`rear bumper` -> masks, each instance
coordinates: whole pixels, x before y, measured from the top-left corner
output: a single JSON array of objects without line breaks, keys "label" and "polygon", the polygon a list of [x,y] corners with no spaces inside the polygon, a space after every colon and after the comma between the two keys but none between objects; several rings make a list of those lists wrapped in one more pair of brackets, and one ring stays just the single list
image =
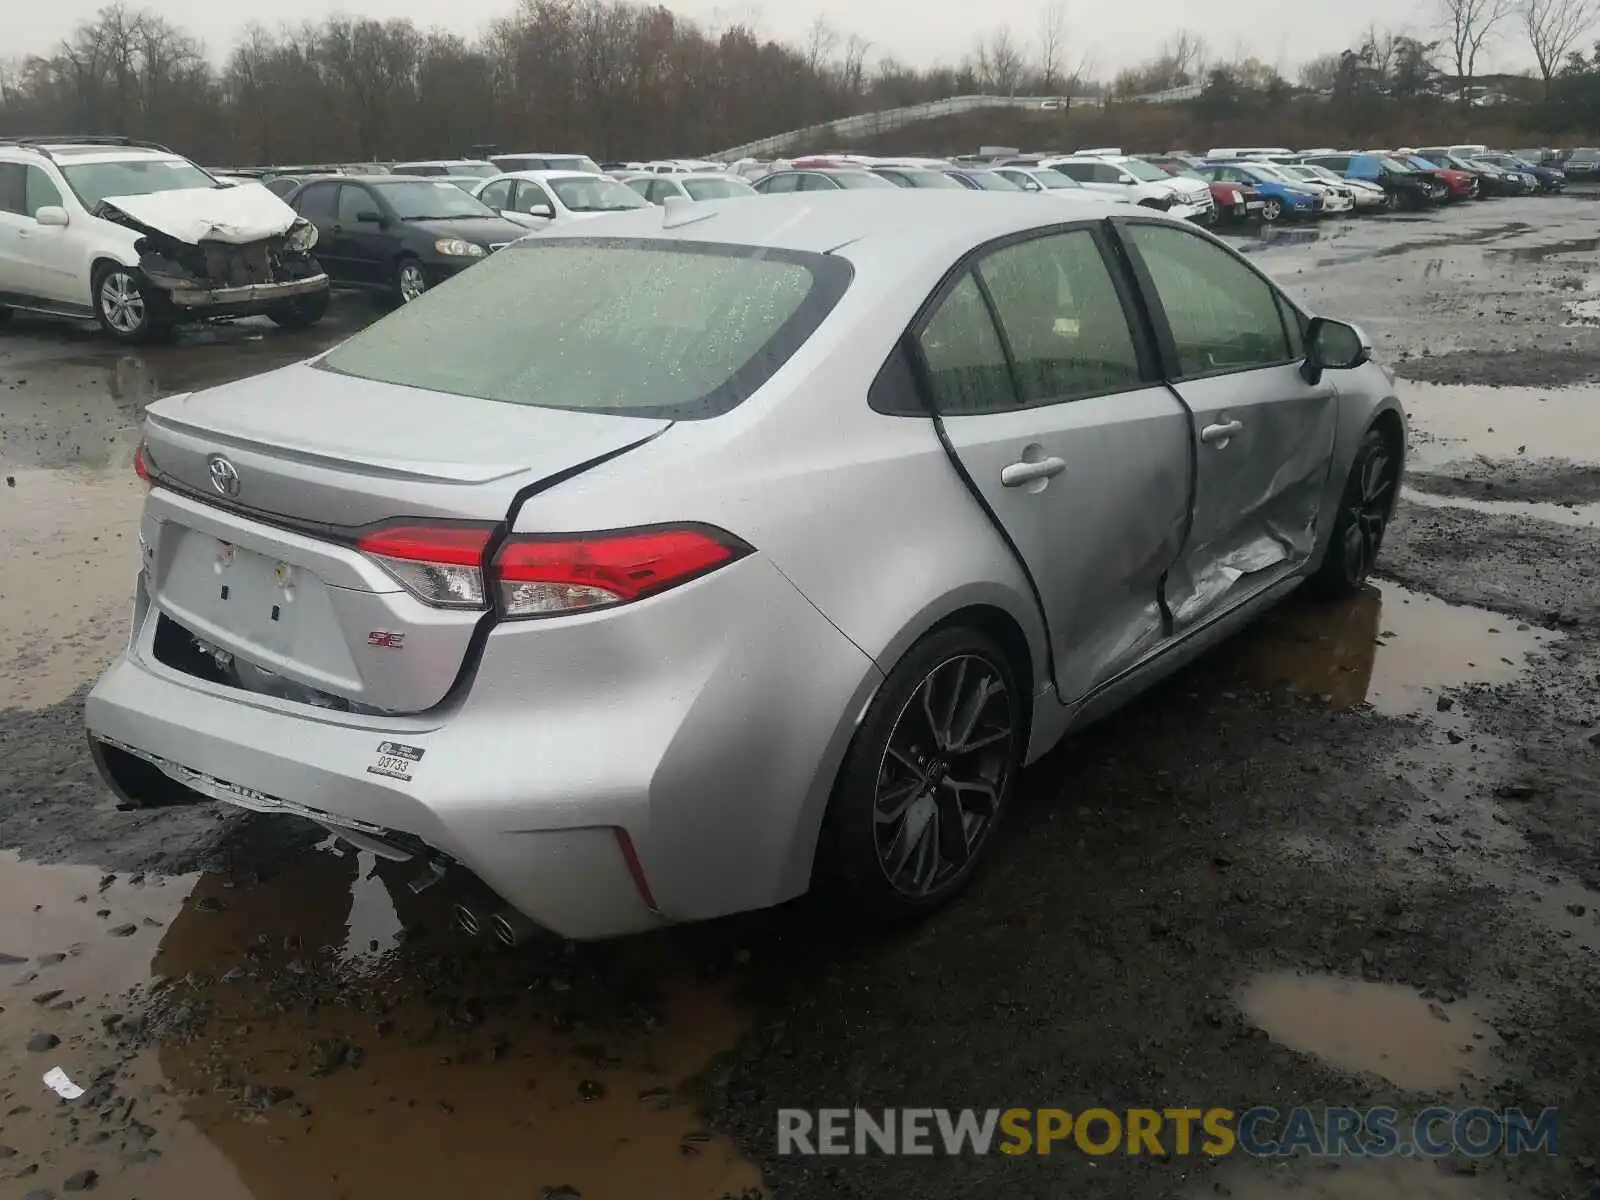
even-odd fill
[{"label": "rear bumper", "polygon": [[[154,659],[155,616],[141,585],[133,641],[91,691],[85,721],[103,776],[127,801],[149,803],[150,771],[115,771],[132,755],[204,799],[307,817],[334,829],[372,837],[404,834],[473,874],[507,905],[560,935],[580,939],[607,937],[774,904],[805,891],[823,809],[858,715],[882,677],[867,657],[823,618],[770,563],[756,555],[672,592],[611,613],[497,626],[489,636],[478,667],[461,700],[425,715],[391,719],[332,712],[201,681]],[[409,779],[384,773],[399,743]],[[640,888],[618,831],[625,831],[646,887]]]}]

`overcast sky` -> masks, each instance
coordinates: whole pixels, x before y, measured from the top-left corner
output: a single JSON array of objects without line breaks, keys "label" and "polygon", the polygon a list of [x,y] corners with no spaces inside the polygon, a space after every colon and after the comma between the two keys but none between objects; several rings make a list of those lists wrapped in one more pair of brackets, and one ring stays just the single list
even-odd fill
[{"label": "overcast sky", "polygon": [[[1203,7],[1183,0],[1067,0],[1071,63],[1088,50],[1095,75],[1105,76],[1153,54],[1167,32],[1190,24],[1203,34],[1214,56],[1229,56],[1241,48],[1293,76],[1296,64],[1317,54],[1353,46],[1369,21],[1420,32],[1432,21],[1430,0],[1340,0],[1330,3],[1262,3],[1258,0],[1217,0]],[[1043,0],[788,0],[784,3],[737,0],[666,0],[666,8],[705,24],[745,15],[763,35],[798,42],[819,13],[844,33],[857,33],[871,42],[873,57],[887,53],[919,66],[960,60],[981,33],[1004,23],[1020,41],[1032,42],[1039,27]],[[275,0],[252,8],[267,22],[320,19],[340,12],[380,18],[408,17],[422,26],[439,25],[466,35],[514,8],[515,0]],[[57,0],[50,4],[0,0],[4,13],[0,55],[49,53],[77,21],[92,16],[105,0]],[[215,61],[224,58],[248,8],[212,0],[149,0],[147,6],[202,38]],[[1511,21],[1506,24],[1499,45],[1485,54],[1479,70],[1520,69],[1527,57]]]}]

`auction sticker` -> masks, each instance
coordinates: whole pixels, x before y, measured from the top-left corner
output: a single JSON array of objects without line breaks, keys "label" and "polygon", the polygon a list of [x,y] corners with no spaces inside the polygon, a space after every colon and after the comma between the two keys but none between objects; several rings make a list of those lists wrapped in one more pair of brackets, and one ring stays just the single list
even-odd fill
[{"label": "auction sticker", "polygon": [[425,749],[390,741],[380,742],[377,753],[377,761],[366,768],[369,773],[407,782],[412,781],[415,765],[424,757]]}]

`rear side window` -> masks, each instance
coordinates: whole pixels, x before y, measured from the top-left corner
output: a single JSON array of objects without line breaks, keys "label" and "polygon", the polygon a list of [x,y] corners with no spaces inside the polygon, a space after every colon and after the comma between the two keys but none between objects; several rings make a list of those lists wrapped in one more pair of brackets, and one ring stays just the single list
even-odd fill
[{"label": "rear side window", "polygon": [[430,292],[349,339],[320,360],[320,368],[365,379],[506,403],[626,415],[702,420],[729,411],[758,389],[816,330],[847,289],[853,270],[841,257],[691,242],[587,239],[529,239],[492,256],[439,292]]},{"label": "rear side window", "polygon": [[936,407],[942,415],[971,415],[1016,409],[1017,402],[1003,348],[987,306],[973,276],[969,273],[952,289],[918,335]]},{"label": "rear side window", "polygon": [[7,163],[0,163],[0,211],[23,215],[25,207],[25,168],[23,164]]},{"label": "rear side window", "polygon": [[308,185],[297,197],[295,207],[302,217],[313,222],[332,222],[334,215],[338,185],[330,183]]},{"label": "rear side window", "polygon": [[1141,383],[1138,355],[1120,300],[1092,233],[1086,229],[1045,236],[1003,247],[984,258],[978,269],[988,287],[1011,348],[1023,401],[1030,404],[1060,401],[1125,389]]},{"label": "rear side window", "polygon": [[1123,227],[1145,266],[1171,331],[1180,377],[1188,378],[1274,365],[1293,358],[1275,290],[1246,264],[1200,235],[1166,225],[1134,224]]}]

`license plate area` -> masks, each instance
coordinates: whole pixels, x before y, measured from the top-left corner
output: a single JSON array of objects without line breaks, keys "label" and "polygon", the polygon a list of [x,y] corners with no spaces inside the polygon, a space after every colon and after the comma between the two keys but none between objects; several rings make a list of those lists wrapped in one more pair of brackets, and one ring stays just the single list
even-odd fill
[{"label": "license plate area", "polygon": [[363,689],[336,611],[336,593],[315,572],[267,553],[250,550],[206,532],[168,521],[161,526],[154,568],[153,598],[158,608],[201,639],[259,666],[309,685],[350,697]]},{"label": "license plate area", "polygon": [[291,650],[306,589],[320,587],[320,580],[303,569],[192,530],[182,530],[182,545],[174,560],[163,596],[206,623],[257,644],[284,652]]}]

